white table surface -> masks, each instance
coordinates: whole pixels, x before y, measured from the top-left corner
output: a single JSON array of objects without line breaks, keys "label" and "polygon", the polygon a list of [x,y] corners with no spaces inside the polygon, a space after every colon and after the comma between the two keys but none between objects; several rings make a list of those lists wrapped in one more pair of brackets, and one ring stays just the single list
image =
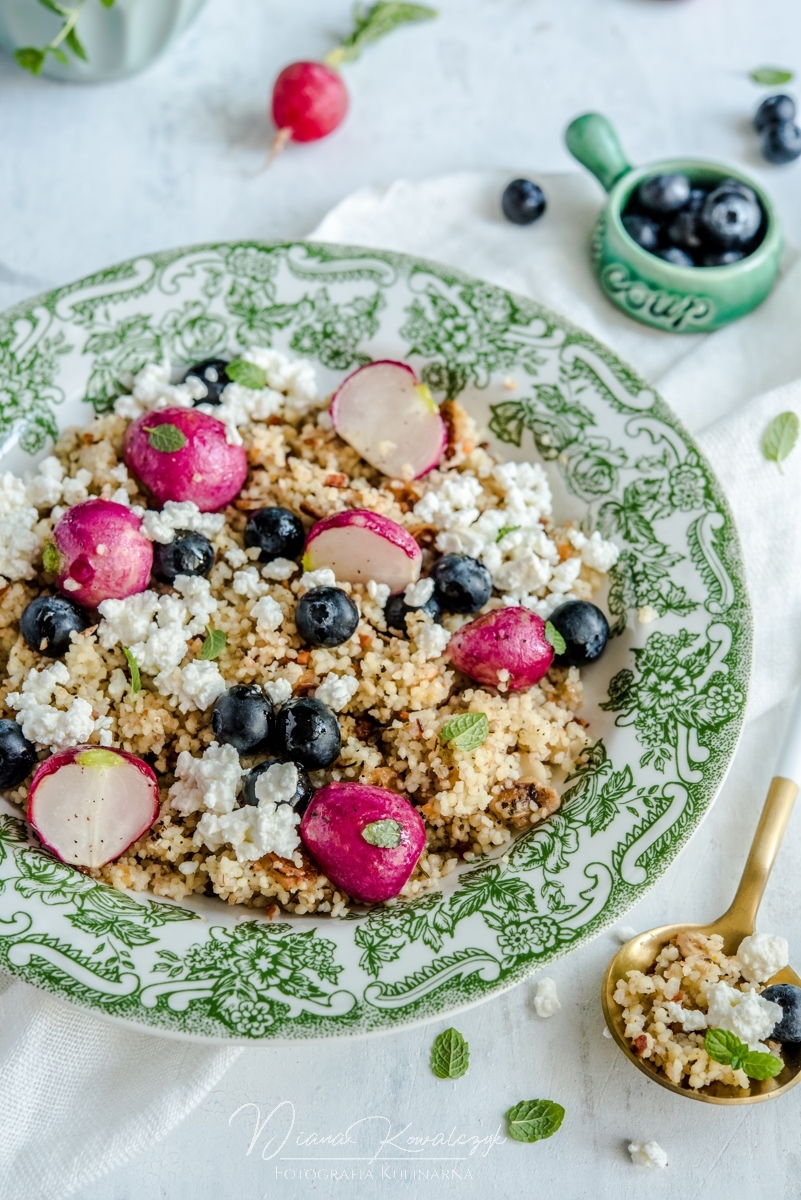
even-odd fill
[{"label": "white table surface", "polygon": [[[338,201],[359,185],[490,166],[530,174],[569,166],[560,133],[571,116],[594,107],[614,119],[633,162],[684,153],[730,160],[750,170],[771,188],[792,241],[801,245],[800,165],[776,170],[760,163],[747,121],[761,94],[746,73],[759,64],[800,66],[801,8],[794,0],[461,0],[439,0],[439,22],[400,32],[347,71],[354,105],[347,125],[327,143],[289,150],[267,173],[260,170],[270,135],[265,106],[273,77],[288,60],[321,56],[348,22],[349,0],[213,0],[169,57],[139,78],[99,88],[70,88],[32,79],[0,60],[3,178],[0,190],[0,305],[152,249],[219,238],[302,236]],[[471,1072],[459,1082],[440,1082],[427,1069],[430,1041],[446,1023],[375,1039],[246,1051],[205,1105],[152,1150],[80,1193],[79,1200],[250,1200],[311,1195],[517,1197],[640,1196],[730,1197],[733,1193],[790,1198],[801,1194],[800,1091],[778,1103],[730,1110],[690,1103],[648,1083],[603,1036],[598,991],[603,967],[617,944],[608,933],[552,967],[564,1008],[548,1022],[534,1016],[530,982],[455,1019],[471,1046]],[[770,715],[747,732],[751,747],[765,745],[767,758],[759,771],[734,768],[724,791],[688,850],[626,921],[638,929],[672,920],[711,918],[726,907],[770,774],[776,722]],[[510,1142],[477,1149],[382,1150],[378,1163],[321,1161],[327,1155],[370,1155],[386,1135],[491,1137],[511,1103],[536,1096],[557,1099],[568,1110],[563,1128],[551,1141],[528,1147]],[[764,904],[762,928],[784,932],[801,951],[795,863],[801,853],[801,820],[795,818]],[[242,1105],[259,1106],[262,1121],[282,1099],[295,1106],[295,1130],[277,1159],[261,1158],[269,1130],[248,1156],[255,1107],[229,1118]],[[632,1167],[626,1141],[651,1137],[663,1144],[671,1163],[664,1173]],[[299,1135],[334,1136],[361,1120],[351,1147],[297,1146]],[[419,1162],[423,1155],[456,1155],[459,1162]],[[312,1161],[287,1163],[289,1153]]]}]

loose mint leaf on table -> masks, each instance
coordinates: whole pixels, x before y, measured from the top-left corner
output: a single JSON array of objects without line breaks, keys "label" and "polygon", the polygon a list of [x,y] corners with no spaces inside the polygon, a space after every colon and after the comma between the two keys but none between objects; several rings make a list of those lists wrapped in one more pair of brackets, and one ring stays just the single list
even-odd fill
[{"label": "loose mint leaf on table", "polygon": [[128,663],[131,681],[130,693],[134,697],[141,689],[141,680],[140,669],[137,660],[128,648],[123,647],[123,652]]},{"label": "loose mint leaf on table", "polygon": [[515,1140],[530,1143],[549,1138],[559,1129],[565,1114],[564,1108],[556,1102],[545,1100],[532,1100],[518,1103],[507,1111],[506,1116],[509,1136]]},{"label": "loose mint leaf on table", "polygon": [[156,426],[144,427],[149,436],[149,442],[152,448],[160,452],[169,453],[175,452],[183,448],[187,441],[186,437],[178,427],[171,423],[164,423]]},{"label": "loose mint leaf on table", "polygon": [[383,848],[396,848],[400,843],[402,830],[398,822],[392,819],[384,819],[366,825],[361,832],[362,838],[371,845]]},{"label": "loose mint leaf on table", "polygon": [[431,1059],[431,1069],[436,1076],[441,1079],[455,1079],[461,1077],[467,1072],[469,1065],[469,1047],[467,1042],[461,1034],[454,1028],[449,1028],[437,1036],[432,1046]]},{"label": "loose mint leaf on table", "polygon": [[235,359],[225,368],[228,378],[251,390],[261,390],[267,387],[268,383],[266,371],[256,364],[243,359]]},{"label": "loose mint leaf on table", "polygon": [[489,732],[489,723],[486,714],[469,712],[451,719],[443,726],[440,735],[443,742],[450,743],[459,750],[468,752],[479,748],[487,739]]},{"label": "loose mint leaf on table", "polygon": [[724,1065],[730,1065],[733,1070],[743,1070],[747,1076],[756,1080],[761,1080],[774,1077],[781,1073],[784,1065],[781,1059],[768,1053],[753,1051],[732,1032],[717,1028],[708,1030],[705,1036],[705,1048],[710,1058]]},{"label": "loose mint leaf on table", "polygon": [[795,446],[799,433],[799,419],[796,413],[792,411],[787,411],[776,416],[768,425],[763,436],[762,447],[764,457],[769,461],[776,462],[780,470],[782,461],[788,456]]},{"label": "loose mint leaf on table", "polygon": [[380,0],[365,11],[360,4],[355,8],[355,24],[352,32],[343,42],[326,56],[324,61],[330,66],[337,67],[344,63],[356,60],[365,46],[382,38],[404,23],[433,19],[439,14],[436,9],[417,4],[400,2],[396,0]]},{"label": "loose mint leaf on table", "polygon": [[51,541],[47,541],[44,545],[42,554],[43,566],[45,571],[49,573],[57,573],[60,568],[60,554],[55,544]]},{"label": "loose mint leaf on table", "polygon": [[207,628],[207,636],[203,644],[200,655],[200,659],[204,661],[210,661],[217,658],[221,653],[227,642],[227,635],[223,630]]},{"label": "loose mint leaf on table", "polygon": [[781,85],[790,82],[794,77],[794,71],[785,69],[772,67],[762,67],[750,71],[750,77],[752,81],[760,85],[772,87]]},{"label": "loose mint leaf on table", "polygon": [[556,655],[564,654],[566,649],[566,643],[564,638],[561,634],[550,621],[546,621],[544,633],[545,638],[553,648]]}]

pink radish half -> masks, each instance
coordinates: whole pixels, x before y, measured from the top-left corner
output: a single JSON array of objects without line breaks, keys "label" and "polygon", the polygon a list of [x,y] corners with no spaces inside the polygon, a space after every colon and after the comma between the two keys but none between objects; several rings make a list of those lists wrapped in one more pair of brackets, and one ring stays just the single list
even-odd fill
[{"label": "pink radish half", "polygon": [[33,776],[28,797],[27,819],[43,845],[65,863],[86,868],[97,868],[116,859],[151,827],[159,813],[159,792],[156,776],[147,763],[127,752],[85,745],[59,752],[41,764]]},{"label": "pink radish half", "polygon": [[332,569],[337,580],[344,582],[363,582],[371,580],[388,585],[394,594],[419,578],[423,552],[410,533],[389,518],[367,510],[356,509],[333,514],[314,525],[308,535],[303,561],[304,570]]},{"label": "pink radish half", "polygon": [[451,638],[448,649],[450,659],[453,666],[477,682],[494,687],[499,683],[499,670],[508,672],[507,682],[510,690],[523,690],[531,687],[544,677],[551,665],[554,657],[554,649],[545,637],[545,623],[538,615],[523,607],[515,606],[495,609],[462,626]]},{"label": "pink radish half", "polygon": [[128,507],[98,497],[70,507],[59,520],[53,531],[53,542],[58,553],[58,586],[72,601],[89,608],[96,608],[105,599],[123,599],[147,588],[153,561],[153,544],[141,531],[141,520]]},{"label": "pink radish half", "polygon": [[342,383],[332,400],[330,414],[335,431],[370,464],[392,478],[412,479],[421,476],[439,464],[447,444],[447,428],[427,387],[419,383],[412,369],[401,362],[378,361],[358,369]]},{"label": "pink radish half", "polygon": [[319,866],[332,883],[353,898],[368,903],[378,903],[398,895],[413,872],[425,845],[425,828],[422,818],[406,798],[387,789],[357,783],[335,782],[317,790],[301,821],[301,837]]}]

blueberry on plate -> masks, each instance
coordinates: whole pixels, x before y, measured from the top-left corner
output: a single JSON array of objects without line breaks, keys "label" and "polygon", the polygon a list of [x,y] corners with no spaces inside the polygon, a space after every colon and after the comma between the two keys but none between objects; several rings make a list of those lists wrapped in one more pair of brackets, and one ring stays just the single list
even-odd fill
[{"label": "blueberry on plate", "polygon": [[0,719],[0,788],[5,789],[15,788],[24,780],[37,764],[37,756],[35,746],[24,737],[20,725],[14,720]]},{"label": "blueberry on plate", "polygon": [[539,219],[545,211],[547,204],[545,196],[541,188],[535,183],[526,179],[517,179],[508,184],[502,196],[502,209],[508,220],[519,225],[528,225]]},{"label": "blueberry on plate", "polygon": [[219,744],[230,744],[241,754],[252,754],[267,749],[273,732],[274,716],[272,701],[258,685],[236,684],[221,694],[215,702],[212,712],[211,721],[214,734]]},{"label": "blueberry on plate", "polygon": [[609,627],[606,617],[598,607],[588,601],[572,600],[564,603],[555,610],[549,618],[550,622],[562,636],[566,645],[565,652],[555,658],[556,665],[581,666],[597,660],[604,651],[609,635]]},{"label": "blueberry on plate", "polygon": [[[257,794],[257,785],[260,778],[272,767],[278,765],[294,765],[297,775],[297,785],[294,795],[288,800],[281,801],[290,804],[294,811],[301,815],[305,812],[315,790],[304,766],[300,762],[284,763],[275,757],[270,757],[249,771],[245,777],[241,797],[242,805],[257,807],[262,796]],[[263,784],[262,792],[269,798],[274,798]]]},{"label": "blueberry on plate", "polygon": [[787,984],[776,984],[764,989],[761,994],[761,998],[778,1004],[782,1007],[784,1014],[769,1036],[780,1043],[801,1043],[801,988],[795,985]]},{"label": "blueberry on plate", "polygon": [[670,246],[657,252],[657,256],[673,265],[681,267],[695,267],[695,260],[684,250],[677,246]]},{"label": "blueberry on plate", "polygon": [[197,576],[208,577],[214,563],[214,551],[208,538],[198,532],[178,530],[172,542],[165,544],[155,542],[153,548],[153,574],[161,583],[172,584],[178,575]]},{"label": "blueberry on plate", "polygon": [[24,640],[30,648],[53,658],[62,657],[70,647],[72,632],[80,633],[89,627],[90,621],[85,611],[74,602],[66,597],[58,595],[52,596],[40,595],[27,605],[20,618],[20,630]]},{"label": "blueberry on plate", "polygon": [[442,620],[442,607],[434,592],[423,605],[410,605],[406,602],[403,592],[391,595],[388,599],[384,609],[384,616],[387,627],[392,633],[404,637],[409,636],[405,618],[409,613],[422,611],[428,614],[436,623],[441,624]]},{"label": "blueberry on plate", "polygon": [[660,227],[656,221],[649,217],[629,212],[622,217],[622,222],[629,236],[641,247],[647,251],[654,252],[658,245],[660,233]]},{"label": "blueberry on plate", "polygon": [[680,174],[657,174],[643,181],[637,191],[637,199],[642,207],[647,212],[661,215],[675,212],[683,208],[690,197],[691,185],[687,176]]},{"label": "blueberry on plate", "polygon": [[701,213],[701,222],[713,241],[723,249],[742,248],[752,241],[758,232],[762,223],[763,216],[761,207],[756,197],[751,198],[739,190],[734,190],[725,183],[709,194]]},{"label": "blueberry on plate", "polygon": [[244,532],[245,547],[259,547],[261,561],[268,562],[277,558],[294,559],[298,558],[302,552],[305,544],[305,533],[302,523],[298,517],[288,509],[276,506],[264,508],[253,513],[248,520]]},{"label": "blueberry on plate", "polygon": [[795,160],[801,155],[801,130],[792,120],[776,125],[769,126],[763,131],[761,144],[763,156],[770,162],[776,164],[785,164]]},{"label": "blueberry on plate", "polygon": [[353,634],[358,626],[359,612],[351,598],[340,588],[329,586],[320,586],[308,590],[298,601],[295,612],[295,623],[299,634],[307,644],[322,647],[336,647],[347,641]]},{"label": "blueberry on plate", "polygon": [[196,401],[195,404],[207,404],[216,405],[221,402],[222,392],[230,381],[226,371],[228,363],[225,359],[212,358],[191,366],[184,375],[184,382],[191,378],[198,379],[206,386],[207,392],[206,396]]},{"label": "blueberry on plate", "polygon": [[335,715],[323,702],[310,697],[298,697],[289,700],[281,706],[276,716],[275,727],[274,749],[284,759],[300,763],[309,770],[320,769],[331,765],[339,755],[341,747],[341,737],[339,725]]},{"label": "blueberry on plate", "polygon": [[704,256],[701,262],[702,267],[711,267],[731,265],[742,260],[745,257],[743,251],[735,249],[714,252]]},{"label": "blueberry on plate", "polygon": [[753,122],[755,131],[760,134],[770,126],[793,122],[796,114],[796,106],[794,100],[789,96],[782,94],[777,94],[768,97],[761,103],[755,114]]},{"label": "blueberry on plate", "polygon": [[492,591],[492,578],[487,568],[476,559],[464,554],[451,554],[438,559],[429,575],[434,581],[435,589],[434,594],[443,612],[456,613],[470,613],[478,611],[490,598]]}]

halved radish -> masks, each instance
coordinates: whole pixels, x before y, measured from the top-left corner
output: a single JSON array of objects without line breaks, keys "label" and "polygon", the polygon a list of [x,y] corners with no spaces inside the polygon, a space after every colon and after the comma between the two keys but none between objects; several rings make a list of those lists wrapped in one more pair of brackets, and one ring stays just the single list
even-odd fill
[{"label": "halved radish", "polygon": [[27,819],[42,843],[62,861],[74,866],[96,868],[116,859],[151,827],[159,813],[159,792],[156,776],[147,763],[125,751],[83,745],[57,753],[42,763],[33,776],[28,797]]},{"label": "halved radish", "polygon": [[333,514],[314,525],[308,535],[303,562],[306,571],[329,567],[340,582],[363,582],[371,580],[388,585],[393,593],[401,590],[419,578],[422,559],[421,549],[411,534],[391,519],[368,510],[355,509]]},{"label": "halved radish", "polygon": [[330,414],[335,431],[370,464],[392,478],[413,479],[425,474],[439,464],[447,444],[447,428],[427,387],[418,381],[413,370],[401,362],[377,361],[355,370],[340,386],[332,400]]}]

